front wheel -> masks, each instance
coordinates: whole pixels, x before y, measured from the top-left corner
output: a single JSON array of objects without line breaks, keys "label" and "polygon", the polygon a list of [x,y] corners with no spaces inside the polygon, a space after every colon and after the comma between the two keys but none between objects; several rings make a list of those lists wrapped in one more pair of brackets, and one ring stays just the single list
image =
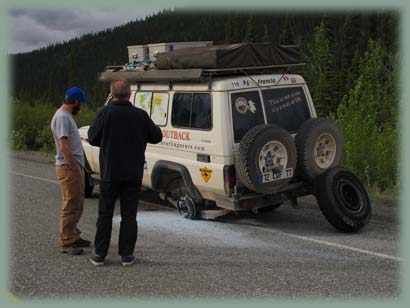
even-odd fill
[{"label": "front wheel", "polygon": [[358,178],[347,169],[337,167],[328,170],[317,177],[315,184],[315,194],[321,211],[330,224],[336,228],[344,232],[351,232],[359,230],[369,223],[371,215],[371,205],[369,197],[364,187]]}]

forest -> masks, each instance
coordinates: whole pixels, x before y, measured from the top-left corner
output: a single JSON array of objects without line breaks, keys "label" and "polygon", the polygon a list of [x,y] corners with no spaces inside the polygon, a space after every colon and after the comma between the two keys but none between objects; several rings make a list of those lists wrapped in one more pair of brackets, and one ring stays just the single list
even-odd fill
[{"label": "forest", "polygon": [[10,55],[12,66],[12,86],[13,124],[11,130],[11,139],[16,149],[40,150],[50,152],[54,150],[49,127],[49,119],[61,103],[66,89],[74,85],[84,88],[93,101],[92,108],[86,108],[76,120],[79,126],[89,124],[97,107],[102,105],[108,93],[108,86],[97,81],[98,74],[108,65],[120,65],[128,62],[127,46],[165,42],[200,41],[213,41],[215,45],[243,42],[270,42],[280,45],[298,45],[306,65],[294,72],[302,75],[308,83],[318,115],[335,119],[342,130],[345,142],[345,153],[344,164],[360,177],[365,184],[375,192],[395,192],[399,186],[399,129],[398,124],[399,88],[399,15],[397,11],[385,10],[371,11],[319,12],[267,11],[192,11],[184,9],[165,9],[142,19],[126,23],[114,28],[96,33],[92,33],[64,42],[52,45],[30,52]]}]

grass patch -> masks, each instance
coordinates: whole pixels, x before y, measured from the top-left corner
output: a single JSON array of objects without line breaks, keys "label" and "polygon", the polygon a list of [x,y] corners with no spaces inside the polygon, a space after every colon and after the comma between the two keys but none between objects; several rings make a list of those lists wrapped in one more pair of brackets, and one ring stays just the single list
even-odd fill
[{"label": "grass patch", "polygon": [[400,198],[400,190],[398,185],[392,188],[382,191],[376,185],[369,188],[368,187],[368,192],[371,198],[376,202],[391,206],[396,206],[399,204]]},{"label": "grass patch", "polygon": [[[14,150],[26,151],[27,150],[38,151],[46,153],[55,153],[55,145],[50,125],[53,115],[60,106],[56,106],[50,103],[44,102],[22,102],[15,99],[12,104],[12,124],[10,132],[10,143]],[[95,116],[96,110],[91,106],[85,105],[77,115],[73,117],[78,127],[89,125]]]}]

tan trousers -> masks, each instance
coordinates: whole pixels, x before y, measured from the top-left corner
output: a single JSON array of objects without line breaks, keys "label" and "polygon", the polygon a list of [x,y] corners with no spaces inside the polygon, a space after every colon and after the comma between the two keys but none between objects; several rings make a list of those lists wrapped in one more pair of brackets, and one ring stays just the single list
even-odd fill
[{"label": "tan trousers", "polygon": [[69,169],[68,165],[62,165],[60,166],[56,166],[56,172],[60,185],[62,197],[62,204],[60,212],[60,242],[61,246],[68,246],[72,244],[80,238],[80,231],[77,227],[79,221],[83,211],[84,203],[84,172],[82,168],[80,172],[74,172]]}]

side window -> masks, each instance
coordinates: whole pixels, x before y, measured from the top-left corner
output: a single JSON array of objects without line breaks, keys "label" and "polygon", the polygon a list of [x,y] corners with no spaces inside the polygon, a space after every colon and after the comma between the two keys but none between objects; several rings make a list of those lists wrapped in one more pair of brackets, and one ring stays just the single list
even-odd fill
[{"label": "side window", "polygon": [[171,122],[173,126],[182,127],[190,127],[190,122],[191,102],[192,94],[190,93],[175,93],[173,97],[172,115],[172,119]]},{"label": "side window", "polygon": [[212,126],[212,121],[211,98],[208,93],[198,93],[193,95],[193,99],[191,119],[191,127],[193,128],[206,129],[210,129]]},{"label": "side window", "polygon": [[260,124],[264,124],[264,120],[260,96],[258,91],[251,91],[245,92],[235,93],[231,94],[231,99],[232,113],[234,132],[234,137],[235,143],[238,143],[246,133],[248,131],[252,128]]},{"label": "side window", "polygon": [[167,112],[168,108],[169,94],[167,93],[154,93],[152,98],[151,107],[151,118],[156,125],[162,126],[166,125],[167,119]]},{"label": "side window", "polygon": [[166,125],[167,119],[167,114],[169,98],[169,94],[167,93],[140,92],[136,92],[134,100],[134,105],[139,108],[147,112],[147,113],[151,118],[156,125],[162,126]]},{"label": "side window", "polygon": [[209,93],[175,93],[173,98],[172,117],[171,121],[172,125],[177,127],[192,128],[205,129],[203,130],[211,129],[212,125],[212,121],[211,98]]},{"label": "side window", "polygon": [[135,106],[145,111],[150,115],[151,109],[151,104],[152,92],[137,92],[135,96],[134,103]]},{"label": "side window", "polygon": [[129,101],[133,104],[134,103],[135,105],[135,99],[136,91],[132,91],[131,94]]}]

